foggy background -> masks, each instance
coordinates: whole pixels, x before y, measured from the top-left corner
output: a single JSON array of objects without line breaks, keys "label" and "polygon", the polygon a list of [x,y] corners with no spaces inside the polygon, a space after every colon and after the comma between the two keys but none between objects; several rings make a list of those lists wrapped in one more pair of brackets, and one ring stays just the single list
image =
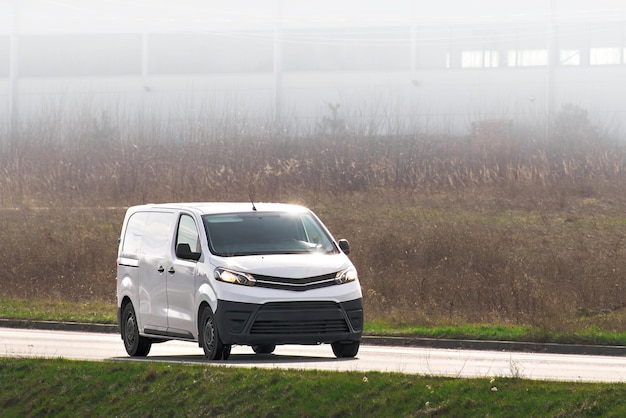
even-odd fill
[{"label": "foggy background", "polygon": [[357,121],[364,134],[385,135],[414,131],[466,135],[480,122],[501,121],[507,123],[545,125],[566,105],[586,110],[595,123],[621,137],[626,125],[626,6],[623,1],[533,0],[523,2],[444,0],[436,2],[400,0],[372,1],[244,0],[231,1],[168,0],[0,0],[0,138],[5,138],[31,118],[49,114],[68,119],[81,112],[115,120],[119,126],[147,117],[158,123],[188,125],[191,121],[213,116],[245,120],[246,129],[275,126],[305,133],[319,129],[321,120],[333,129],[345,129],[344,121]]}]

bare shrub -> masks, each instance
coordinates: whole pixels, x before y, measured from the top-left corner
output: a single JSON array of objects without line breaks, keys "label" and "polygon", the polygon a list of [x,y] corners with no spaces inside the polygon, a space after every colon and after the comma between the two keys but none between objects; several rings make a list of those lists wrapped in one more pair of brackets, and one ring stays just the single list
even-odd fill
[{"label": "bare shrub", "polygon": [[116,238],[119,233],[119,218],[123,216],[124,211],[92,208],[87,209],[35,209],[23,208],[19,210],[3,210],[0,227],[9,239],[0,240],[0,253],[10,261],[10,267],[2,275],[2,294],[11,297],[27,298],[34,297],[75,301],[98,300],[107,300],[114,301]]}]

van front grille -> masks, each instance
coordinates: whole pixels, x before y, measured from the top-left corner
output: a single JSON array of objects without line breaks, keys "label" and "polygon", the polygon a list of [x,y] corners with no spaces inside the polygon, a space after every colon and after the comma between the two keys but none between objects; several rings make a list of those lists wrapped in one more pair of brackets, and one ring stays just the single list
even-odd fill
[{"label": "van front grille", "polygon": [[322,336],[328,334],[349,333],[349,328],[345,316],[340,306],[333,302],[281,302],[277,303],[269,303],[261,307],[250,330],[250,334],[287,335],[318,335]]},{"label": "van front grille", "polygon": [[331,273],[331,274],[309,277],[294,279],[296,278],[291,278],[268,276],[253,274],[253,275],[256,280],[256,286],[259,287],[284,290],[297,291],[304,291],[332,286],[337,284],[335,281],[336,273]]}]

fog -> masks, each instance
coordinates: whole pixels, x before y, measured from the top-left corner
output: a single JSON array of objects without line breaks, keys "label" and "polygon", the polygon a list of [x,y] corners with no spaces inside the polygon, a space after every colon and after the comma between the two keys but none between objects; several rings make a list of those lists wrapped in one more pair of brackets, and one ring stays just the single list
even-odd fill
[{"label": "fog", "polygon": [[326,119],[348,121],[367,134],[396,134],[408,129],[432,133],[467,134],[477,122],[499,120],[522,124],[546,124],[565,106],[576,106],[588,112],[595,122],[619,136],[626,127],[626,7],[623,1],[533,0],[521,2],[446,0],[436,2],[400,0],[377,1],[243,0],[231,1],[165,0],[111,1],[73,0],[0,0],[0,136],[51,109],[65,116],[85,112],[117,118],[146,115],[162,123],[186,123],[191,119],[215,115],[244,117],[249,125],[280,124],[310,131]]}]

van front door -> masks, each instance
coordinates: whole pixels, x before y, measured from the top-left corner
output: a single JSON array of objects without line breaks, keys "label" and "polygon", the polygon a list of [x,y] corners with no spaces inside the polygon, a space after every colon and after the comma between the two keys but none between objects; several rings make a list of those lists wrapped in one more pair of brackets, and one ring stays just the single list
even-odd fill
[{"label": "van front door", "polygon": [[177,227],[174,249],[175,255],[171,271],[168,275],[167,285],[168,299],[168,334],[191,339],[196,333],[196,317],[195,306],[197,261],[201,256],[201,246],[197,226],[192,216],[187,214],[181,214]]}]

